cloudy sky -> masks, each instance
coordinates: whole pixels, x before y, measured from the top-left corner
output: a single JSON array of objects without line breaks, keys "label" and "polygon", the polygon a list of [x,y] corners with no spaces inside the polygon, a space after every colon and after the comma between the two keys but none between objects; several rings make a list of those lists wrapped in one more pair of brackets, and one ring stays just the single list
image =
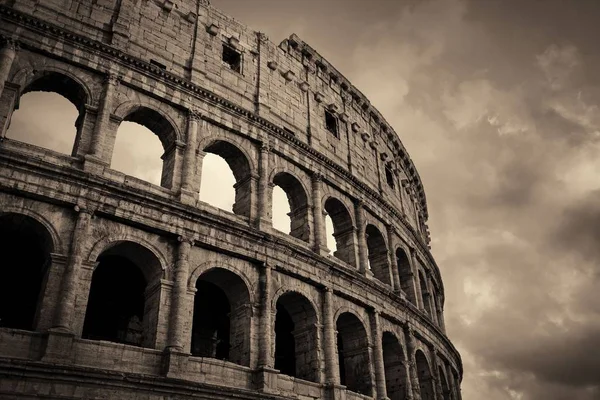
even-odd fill
[{"label": "cloudy sky", "polygon": [[[325,57],[372,101],[402,138],[423,180],[429,205],[433,252],[442,272],[446,290],[445,312],[448,335],[462,354],[465,369],[463,399],[575,400],[600,399],[600,109],[600,47],[596,44],[600,35],[600,2],[591,0],[558,1],[510,0],[368,0],[213,0],[212,4],[278,42],[295,32]],[[34,136],[36,119],[25,108],[48,103],[39,95],[31,94],[13,120],[13,135]],[[114,156],[124,169],[146,164],[127,155],[127,145],[122,156]],[[152,169],[143,167],[135,173],[146,179],[154,180]],[[221,166],[212,163],[213,176],[221,177]]]}]

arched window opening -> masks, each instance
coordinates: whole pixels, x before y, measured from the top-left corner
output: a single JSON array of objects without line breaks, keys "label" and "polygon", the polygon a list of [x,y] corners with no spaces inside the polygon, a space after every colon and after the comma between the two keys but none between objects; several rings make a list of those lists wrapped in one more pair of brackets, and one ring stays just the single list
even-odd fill
[{"label": "arched window opening", "polygon": [[0,327],[29,330],[35,330],[37,314],[45,285],[45,281],[50,261],[50,254],[52,250],[52,240],[46,228],[31,217],[18,214],[5,214],[0,216],[0,253],[3,257],[2,266],[2,279],[0,279]]},{"label": "arched window opening", "polygon": [[404,352],[396,337],[392,334],[388,332],[384,332],[382,339],[383,358],[384,364],[387,396],[391,400],[404,400],[407,393],[406,384],[407,380],[406,371],[404,364]]},{"label": "arched window opening", "polygon": [[417,304],[415,297],[415,292],[413,286],[413,276],[409,259],[406,253],[402,248],[398,248],[395,255],[396,257],[398,268],[401,287],[410,302],[415,305]]},{"label": "arched window opening", "polygon": [[438,370],[439,377],[441,381],[442,393],[443,400],[451,400],[451,394],[449,384],[443,369],[441,365],[440,367],[439,365]]},{"label": "arched window opening", "polygon": [[105,250],[98,258],[98,264],[93,274],[84,324],[82,337],[87,339],[108,341],[142,347],[153,348],[156,340],[156,330],[158,322],[158,310],[160,299],[160,291],[156,290],[152,292],[148,289],[156,286],[160,281],[162,270],[160,263],[153,253],[141,245],[131,242],[121,242]]},{"label": "arched window opening", "polygon": [[88,100],[85,90],[76,81],[62,74],[54,72],[44,72],[25,88],[17,104],[17,109],[12,115],[6,137],[65,154],[74,155],[75,145],[81,135],[85,113],[85,106]]},{"label": "arched window opening", "polygon": [[355,315],[346,312],[339,316],[336,325],[338,335],[337,340],[338,354],[340,370],[340,382],[350,390],[365,395],[372,395],[372,387],[370,367],[369,350],[367,335],[364,326]]},{"label": "arched window opening", "polygon": [[[235,181],[233,187],[235,191],[235,201],[231,209],[235,214],[246,217],[250,217],[250,212],[252,204],[252,172],[250,168],[250,163],[242,151],[235,146],[227,142],[218,140],[214,142],[203,149],[204,153],[210,153],[220,157],[225,160],[234,177]],[[203,180],[201,183],[201,191],[200,200],[204,201],[205,190],[209,190],[218,193],[227,193],[227,189],[231,186],[227,180],[220,182],[214,182],[214,187],[206,187]],[[203,162],[202,180],[212,171],[204,171],[204,160]],[[208,154],[203,158],[206,160]]]},{"label": "arched window opening", "polygon": [[328,247],[337,249],[332,254],[337,258],[353,266],[356,266],[356,257],[355,248],[356,236],[352,220],[348,211],[342,202],[334,198],[328,198],[324,205],[324,209],[331,221],[332,227],[332,234],[335,241],[335,246],[330,246],[328,241]]},{"label": "arched window opening", "polygon": [[219,268],[214,268],[204,273],[197,279],[196,286],[197,290],[194,301],[191,351],[193,356],[222,359],[236,364],[248,366],[250,354],[249,334],[251,309],[248,289],[242,279],[232,272]]},{"label": "arched window opening", "polygon": [[[294,237],[304,241],[308,242],[310,238],[309,220],[308,218],[309,208],[307,194],[299,181],[289,173],[281,172],[276,175],[273,180],[273,184],[284,191],[290,208],[289,216],[290,220],[290,227],[289,234]],[[275,203],[273,200],[273,206],[275,209]]]},{"label": "arched window opening", "polygon": [[431,294],[428,289],[428,286],[427,281],[422,271],[419,271],[419,279],[422,299],[423,305],[425,311],[428,315],[432,316],[431,295]]},{"label": "arched window opening", "polygon": [[434,392],[432,375],[429,364],[425,356],[421,350],[417,350],[415,357],[416,359],[417,375],[419,383],[421,395],[421,400],[434,400]]},{"label": "arched window opening", "polygon": [[201,183],[200,190],[199,199],[211,205],[227,211],[232,212],[236,196],[236,191],[234,187],[236,181],[232,171],[226,161],[220,156],[213,154],[206,154],[203,159]]},{"label": "arched window opening", "polygon": [[291,208],[285,191],[280,186],[273,186],[272,205],[272,223],[274,228],[289,235],[291,229]]},{"label": "arched window opening", "polygon": [[163,187],[171,189],[176,168],[177,153],[180,151],[175,144],[176,140],[175,130],[168,120],[155,110],[140,106],[127,115],[117,130],[111,163],[112,168],[155,184],[159,183]]},{"label": "arched window opening", "polygon": [[302,295],[295,293],[286,293],[278,299],[276,307],[277,311],[275,323],[275,368],[280,370],[284,374],[308,381],[318,382],[319,376],[319,362],[317,352],[317,321],[316,312],[308,300]]},{"label": "arched window opening", "polygon": [[334,235],[334,227],[332,219],[329,214],[326,214],[325,217],[326,244],[330,254],[334,256],[337,250],[337,246],[336,239]]},{"label": "arched window opening", "polygon": [[367,237],[368,259],[370,268],[375,278],[386,284],[391,285],[391,280],[388,256],[388,252],[384,238],[378,229],[372,224],[367,225],[365,233]]},{"label": "arched window opening", "polygon": [[149,129],[135,122],[124,121],[120,125],[117,132],[113,154],[111,162],[111,168],[131,176],[138,178],[156,185],[161,185],[163,163],[161,159],[164,152],[161,142],[157,138]]}]

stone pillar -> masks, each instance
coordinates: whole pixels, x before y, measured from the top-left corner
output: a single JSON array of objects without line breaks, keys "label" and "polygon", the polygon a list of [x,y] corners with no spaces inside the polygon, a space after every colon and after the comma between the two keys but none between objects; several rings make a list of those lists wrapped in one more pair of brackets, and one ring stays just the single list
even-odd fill
[{"label": "stone pillar", "polygon": [[368,251],[366,235],[365,228],[364,210],[364,206],[363,201],[359,200],[355,202],[355,208],[357,231],[358,246],[359,260],[359,271],[364,274],[368,271]]},{"label": "stone pillar", "polygon": [[441,298],[442,297],[438,295],[435,299],[436,303],[437,314],[439,326],[443,333],[444,331],[445,333],[445,323],[443,313],[443,302]]},{"label": "stone pillar", "polygon": [[270,265],[265,263],[262,268],[259,282],[260,286],[260,316],[259,339],[259,354],[258,363],[259,367],[272,368],[274,367],[274,361],[272,351],[272,337],[273,328],[272,319],[271,300],[272,296],[271,289],[271,275],[272,269]]},{"label": "stone pillar", "polygon": [[425,308],[423,300],[423,296],[421,292],[420,279],[418,272],[418,263],[416,257],[416,252],[414,249],[410,249],[411,265],[411,269],[413,276],[413,285],[416,297],[416,306],[421,310]]},{"label": "stone pillar", "polygon": [[269,207],[269,199],[268,197],[271,192],[269,190],[269,164],[270,148],[268,143],[265,139],[262,144],[260,150],[260,158],[259,156],[260,164],[259,172],[258,193],[258,217],[256,225],[258,229],[263,230],[272,224]]},{"label": "stone pillar", "polygon": [[325,237],[325,228],[324,217],[321,200],[321,194],[322,176],[315,172],[312,176],[312,197],[313,207],[314,229],[314,249],[316,252],[325,256],[329,255],[329,253]]},{"label": "stone pillar", "polygon": [[373,310],[370,315],[372,336],[373,340],[373,358],[374,364],[377,399],[382,400],[388,400],[387,393],[385,371],[382,343],[382,336],[380,331],[379,312],[375,310]]},{"label": "stone pillar", "polygon": [[393,246],[395,233],[394,227],[390,224],[386,224],[388,239],[389,254],[390,262],[390,266],[392,274],[392,285],[395,292],[399,294],[402,292],[400,280],[397,260],[395,252],[395,247]]},{"label": "stone pillar", "polygon": [[105,80],[104,94],[100,102],[96,122],[91,139],[88,153],[85,157],[88,171],[95,164],[101,164],[108,165],[110,160],[105,159],[105,142],[106,132],[109,126],[110,120],[110,116],[117,86],[118,86],[119,80],[117,76],[113,74],[109,74]]},{"label": "stone pillar", "polygon": [[181,186],[181,194],[180,192],[181,201],[187,204],[194,204],[199,194],[194,192],[193,187],[195,167],[197,160],[196,153],[198,130],[198,123],[201,117],[198,111],[194,109],[190,109],[188,112],[187,141],[185,149],[182,169]]},{"label": "stone pillar", "polygon": [[335,328],[335,324],[333,312],[333,292],[331,288],[325,288],[323,295],[323,327],[325,366],[325,374],[326,384],[333,385],[339,385],[340,383],[337,347],[337,333]]},{"label": "stone pillar", "polygon": [[174,282],[171,294],[170,314],[168,331],[167,350],[177,352],[183,352],[185,342],[184,335],[186,331],[185,326],[189,312],[185,308],[188,289],[189,267],[189,257],[193,244],[193,240],[181,237],[178,238],[179,243],[174,271]]},{"label": "stone pillar", "polygon": [[3,89],[6,81],[8,80],[10,71],[14,60],[16,56],[16,43],[12,40],[8,39],[3,41],[2,46],[0,50],[0,96],[2,95]]},{"label": "stone pillar", "polygon": [[438,354],[436,349],[431,344],[430,349],[430,353],[432,362],[431,362],[433,384],[434,395],[434,399],[443,400],[443,390],[441,382],[441,377],[439,373],[438,362]]},{"label": "stone pillar", "polygon": [[416,361],[415,357],[416,347],[412,326],[406,325],[404,329],[407,357],[407,395],[406,399],[420,400],[420,386],[417,371]]},{"label": "stone pillar", "polygon": [[82,209],[77,206],[75,208],[78,214],[73,232],[71,242],[69,258],[63,277],[61,287],[61,295],[56,310],[55,317],[55,321],[53,329],[65,332],[73,332],[73,316],[79,276],[79,269],[83,260],[82,255],[82,251],[89,236],[90,223],[92,216],[91,210]]}]

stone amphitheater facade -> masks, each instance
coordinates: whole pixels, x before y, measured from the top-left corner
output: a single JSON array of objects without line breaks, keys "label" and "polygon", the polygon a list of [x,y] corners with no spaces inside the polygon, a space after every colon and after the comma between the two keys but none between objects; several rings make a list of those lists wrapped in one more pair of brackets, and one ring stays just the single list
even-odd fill
[{"label": "stone amphitheater facade", "polygon": [[[460,399],[461,358],[445,334],[443,314],[444,291],[440,273],[429,249],[426,200],[421,180],[398,135],[363,94],[310,46],[294,35],[277,45],[201,0],[0,0],[0,246],[3,255],[0,285],[0,397],[4,399],[367,399]],[[35,91],[56,92],[71,101],[80,113],[71,156],[5,137],[21,95]],[[153,185],[109,168],[117,130],[122,120],[143,124],[158,136],[164,148],[161,186]],[[227,212],[199,201],[203,157],[210,152],[226,160],[236,178],[234,212]],[[284,189],[290,204],[291,231],[287,235],[272,228],[271,210],[274,185]],[[327,214],[332,219],[337,250],[331,255],[327,247],[324,220]]]}]

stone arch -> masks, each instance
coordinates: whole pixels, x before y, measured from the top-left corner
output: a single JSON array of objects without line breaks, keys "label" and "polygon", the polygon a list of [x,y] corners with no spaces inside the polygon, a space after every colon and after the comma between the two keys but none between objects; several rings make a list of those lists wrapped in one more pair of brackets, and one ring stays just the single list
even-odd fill
[{"label": "stone arch", "polygon": [[38,324],[46,282],[51,263],[51,256],[55,245],[51,234],[44,224],[37,219],[23,213],[6,212],[3,210],[0,214],[0,251],[3,257],[1,269],[2,277],[0,281],[0,327],[29,330],[34,330]]},{"label": "stone arch", "polygon": [[334,230],[333,235],[335,239],[337,249],[334,253],[334,256],[351,265],[356,267],[356,231],[350,210],[342,201],[332,196],[327,196],[323,204],[323,208],[330,217],[333,225]]},{"label": "stone arch", "polygon": [[[123,120],[137,123],[145,126],[157,136],[165,149],[172,145],[177,141],[181,141],[183,136],[181,132],[178,124],[169,114],[147,102],[127,100],[121,103],[114,109],[113,114]],[[145,119],[158,119],[150,122]]]},{"label": "stone arch", "polygon": [[122,242],[134,242],[151,252],[158,262],[162,271],[162,275],[161,278],[167,278],[167,269],[166,267],[169,263],[163,251],[162,251],[154,244],[141,236],[129,233],[119,233],[113,234],[105,235],[93,244],[87,256],[87,260],[91,263],[94,263],[98,258],[102,252]]},{"label": "stone arch", "polygon": [[[246,268],[237,266],[224,260],[210,260],[202,263],[191,269],[188,280],[188,290],[192,291],[195,290],[195,286],[197,281],[200,276],[216,266],[222,269],[227,270],[236,275],[243,281],[246,288],[248,289],[250,297],[250,301],[253,305],[255,301],[255,296],[256,286],[251,278],[247,274]],[[252,265],[249,263],[245,265]]]},{"label": "stone arch", "polygon": [[[39,70],[19,71],[16,78],[22,81],[23,88],[20,94],[21,97],[32,92],[40,92],[53,93],[65,99],[74,106],[77,112],[77,116],[74,122],[75,131],[73,137],[64,138],[61,134],[59,141],[55,140],[51,143],[46,140],[47,135],[37,135],[26,132],[20,132],[24,136],[17,139],[34,145],[69,154],[73,156],[77,153],[77,146],[82,136],[87,107],[92,104],[93,98],[90,90],[84,82],[77,76],[71,72],[62,68],[50,66],[45,66]],[[65,142],[72,147],[68,150],[56,143]],[[16,100],[15,110],[20,108],[20,98]],[[12,124],[7,131],[7,136],[11,138]],[[65,120],[69,114],[66,113],[60,117]]]},{"label": "stone arch", "polygon": [[196,292],[194,299],[194,305],[192,325],[192,338],[191,353],[195,356],[221,359],[241,365],[249,366],[250,360],[250,353],[251,297],[249,288],[241,277],[230,270],[219,267],[212,267],[201,273],[195,282]]},{"label": "stone arch", "polygon": [[234,176],[236,182],[234,186],[235,194],[235,201],[233,207],[233,213],[242,216],[250,218],[252,210],[253,185],[254,166],[251,158],[243,147],[233,143],[226,139],[211,137],[200,142],[199,149],[205,153],[209,153],[214,154],[224,159],[227,163]]},{"label": "stone arch", "polygon": [[403,400],[407,392],[407,378],[406,369],[404,363],[404,351],[396,335],[389,331],[384,331],[382,337],[382,348],[386,385],[386,389],[387,395],[390,400]]},{"label": "stone arch", "polygon": [[22,214],[35,220],[45,228],[50,236],[52,241],[52,253],[65,254],[66,250],[62,240],[56,228],[50,220],[40,213],[29,208],[17,207],[5,204],[3,204],[0,213],[0,217],[5,214]]},{"label": "stone arch", "polygon": [[95,340],[105,340],[137,346],[151,348],[155,348],[158,326],[158,313],[160,305],[160,291],[156,289],[163,275],[163,267],[153,251],[137,242],[126,240],[108,242],[96,259],[97,264],[93,272],[85,316],[82,337]]},{"label": "stone arch", "polygon": [[[181,134],[176,123],[169,115],[158,108],[143,102],[126,101],[118,106],[115,110],[115,115],[121,118],[121,122],[132,122],[141,125],[156,135],[161,143],[164,152],[160,158],[162,159],[162,169],[160,182],[160,186],[170,189],[174,187],[176,174],[179,167],[178,162],[181,158],[181,149],[178,145],[180,142]],[[114,165],[115,146],[113,145],[111,160],[111,165]],[[119,131],[119,127],[117,127],[114,134],[115,141]],[[159,161],[156,159],[157,167]]]},{"label": "stone arch", "polygon": [[395,255],[397,263],[400,282],[401,288],[404,292],[411,303],[416,306],[417,302],[415,296],[414,283],[412,269],[410,259],[407,252],[403,247],[400,246],[396,248]]},{"label": "stone arch", "polygon": [[389,265],[388,251],[385,238],[376,226],[372,224],[366,224],[365,231],[368,254],[369,266],[375,278],[386,284],[391,285],[392,280]]},{"label": "stone arch", "polygon": [[275,368],[280,370],[284,374],[308,381],[319,382],[320,376],[320,366],[318,350],[319,345],[318,326],[318,314],[314,302],[308,297],[296,290],[287,290],[278,294],[274,300],[276,313],[274,326],[275,332]]},{"label": "stone arch", "polygon": [[[291,173],[286,171],[272,171],[270,179],[271,184],[280,187],[286,194],[290,208],[290,236],[291,236],[309,243],[310,237],[309,211],[311,207],[310,199],[307,188],[299,178]],[[270,197],[272,199],[272,192]]]},{"label": "stone arch", "polygon": [[421,349],[417,349],[415,353],[415,358],[417,371],[417,375],[420,389],[421,397],[422,400],[435,400],[434,396],[433,375],[431,371],[430,363],[426,355]]},{"label": "stone arch", "polygon": [[373,391],[373,385],[371,375],[371,363],[369,351],[369,342],[365,325],[357,315],[351,312],[343,312],[336,318],[337,340],[337,346],[339,365],[340,383],[345,386],[350,390],[364,395],[371,396]]}]

